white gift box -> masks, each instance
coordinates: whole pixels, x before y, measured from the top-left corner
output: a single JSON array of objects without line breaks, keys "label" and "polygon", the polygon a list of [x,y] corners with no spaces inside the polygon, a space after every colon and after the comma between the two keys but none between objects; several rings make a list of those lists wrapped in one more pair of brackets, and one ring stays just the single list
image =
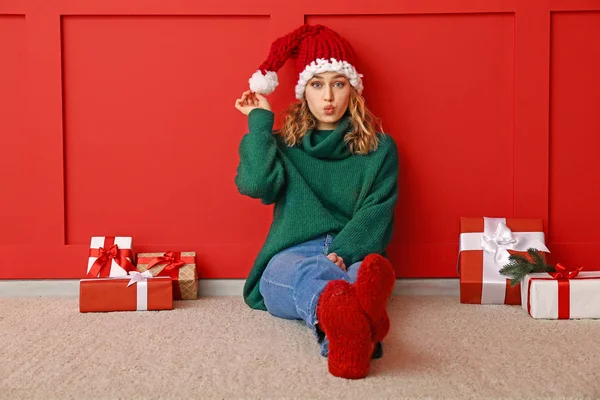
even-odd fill
[{"label": "white gift box", "polygon": [[522,307],[535,319],[595,319],[600,318],[600,271],[594,272],[580,272],[576,277],[568,279],[555,279],[548,273],[534,273],[526,275],[522,283]]},{"label": "white gift box", "polygon": [[[87,272],[88,275],[98,257],[95,253],[101,248],[108,251],[114,243],[119,250],[129,251],[131,256],[126,257],[130,263],[133,263],[134,257],[132,242],[132,237],[120,237],[91,237],[90,254],[88,261]],[[118,264],[116,260],[112,258],[110,266],[110,273],[104,276],[110,277],[128,276],[128,271]]]}]

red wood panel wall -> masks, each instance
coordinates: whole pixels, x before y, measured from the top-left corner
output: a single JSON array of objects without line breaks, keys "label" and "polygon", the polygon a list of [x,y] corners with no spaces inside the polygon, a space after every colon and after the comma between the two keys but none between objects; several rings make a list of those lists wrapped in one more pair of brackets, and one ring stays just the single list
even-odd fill
[{"label": "red wood panel wall", "polygon": [[[600,252],[600,115],[600,2],[589,0],[402,1],[380,0],[349,6],[343,1],[289,3],[272,0],[215,2],[75,1],[6,0],[0,4],[0,278],[76,278],[84,276],[89,238],[94,235],[133,235],[135,251],[196,250],[201,278],[245,278],[268,230],[272,208],[238,194],[234,184],[238,144],[246,129],[246,119],[233,108],[234,99],[247,87],[247,80],[267,55],[271,42],[304,22],[329,24],[356,47],[359,71],[365,75],[365,96],[371,109],[382,118],[384,129],[396,139],[401,155],[401,197],[398,204],[394,238],[389,251],[399,277],[455,277],[459,216],[543,217],[553,259],[600,270],[596,255]],[[294,70],[291,62],[280,71],[280,85],[269,101],[279,113],[293,100]]]}]

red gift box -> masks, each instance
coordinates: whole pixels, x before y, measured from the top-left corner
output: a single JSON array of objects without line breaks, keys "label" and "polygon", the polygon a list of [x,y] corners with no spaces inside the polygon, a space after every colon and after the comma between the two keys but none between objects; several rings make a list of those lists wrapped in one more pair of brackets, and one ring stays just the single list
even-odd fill
[{"label": "red gift box", "polygon": [[499,273],[500,269],[509,262],[508,255],[515,253],[521,253],[527,256],[527,248],[535,248],[541,251],[549,251],[544,244],[543,221],[539,219],[511,218],[461,218],[460,222],[461,226],[459,262],[460,286],[460,303],[481,304],[508,304],[517,305],[521,304],[521,285],[510,287],[510,280]]},{"label": "red gift box", "polygon": [[79,303],[81,312],[135,311],[154,310],[168,310],[173,309],[171,277],[156,277],[147,279],[143,277],[141,281],[131,283],[133,277],[98,278],[84,279],[80,280],[80,294]]}]

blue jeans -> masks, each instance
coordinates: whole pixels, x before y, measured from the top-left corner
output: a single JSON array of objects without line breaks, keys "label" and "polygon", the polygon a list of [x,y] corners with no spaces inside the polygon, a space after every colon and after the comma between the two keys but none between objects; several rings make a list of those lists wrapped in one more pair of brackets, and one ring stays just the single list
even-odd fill
[{"label": "blue jeans", "polygon": [[[341,279],[352,283],[356,281],[361,262],[357,262],[347,267],[347,272],[344,271],[326,257],[329,253],[328,248],[333,241],[333,236],[326,234],[309,241],[286,249],[275,255],[269,262],[261,278],[259,288],[269,314],[280,318],[297,320],[302,318],[313,331],[321,348],[321,355],[328,356],[328,341],[324,333],[318,327],[316,312],[319,298],[326,285],[331,281]],[[379,342],[375,349],[373,357],[378,359],[382,354],[382,347]]]}]

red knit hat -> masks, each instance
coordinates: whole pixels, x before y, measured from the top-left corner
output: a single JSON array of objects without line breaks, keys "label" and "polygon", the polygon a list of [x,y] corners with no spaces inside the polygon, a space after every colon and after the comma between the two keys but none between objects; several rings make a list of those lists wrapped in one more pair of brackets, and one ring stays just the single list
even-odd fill
[{"label": "red knit hat", "polygon": [[299,77],[295,90],[297,99],[302,99],[307,83],[314,75],[324,72],[337,72],[346,76],[351,84],[360,94],[363,90],[362,77],[355,69],[354,53],[348,41],[332,30],[322,25],[310,25],[306,24],[273,42],[268,58],[258,69],[249,80],[250,89],[254,92],[267,95],[273,92],[278,85],[277,72],[289,58],[296,58],[296,67]]}]

